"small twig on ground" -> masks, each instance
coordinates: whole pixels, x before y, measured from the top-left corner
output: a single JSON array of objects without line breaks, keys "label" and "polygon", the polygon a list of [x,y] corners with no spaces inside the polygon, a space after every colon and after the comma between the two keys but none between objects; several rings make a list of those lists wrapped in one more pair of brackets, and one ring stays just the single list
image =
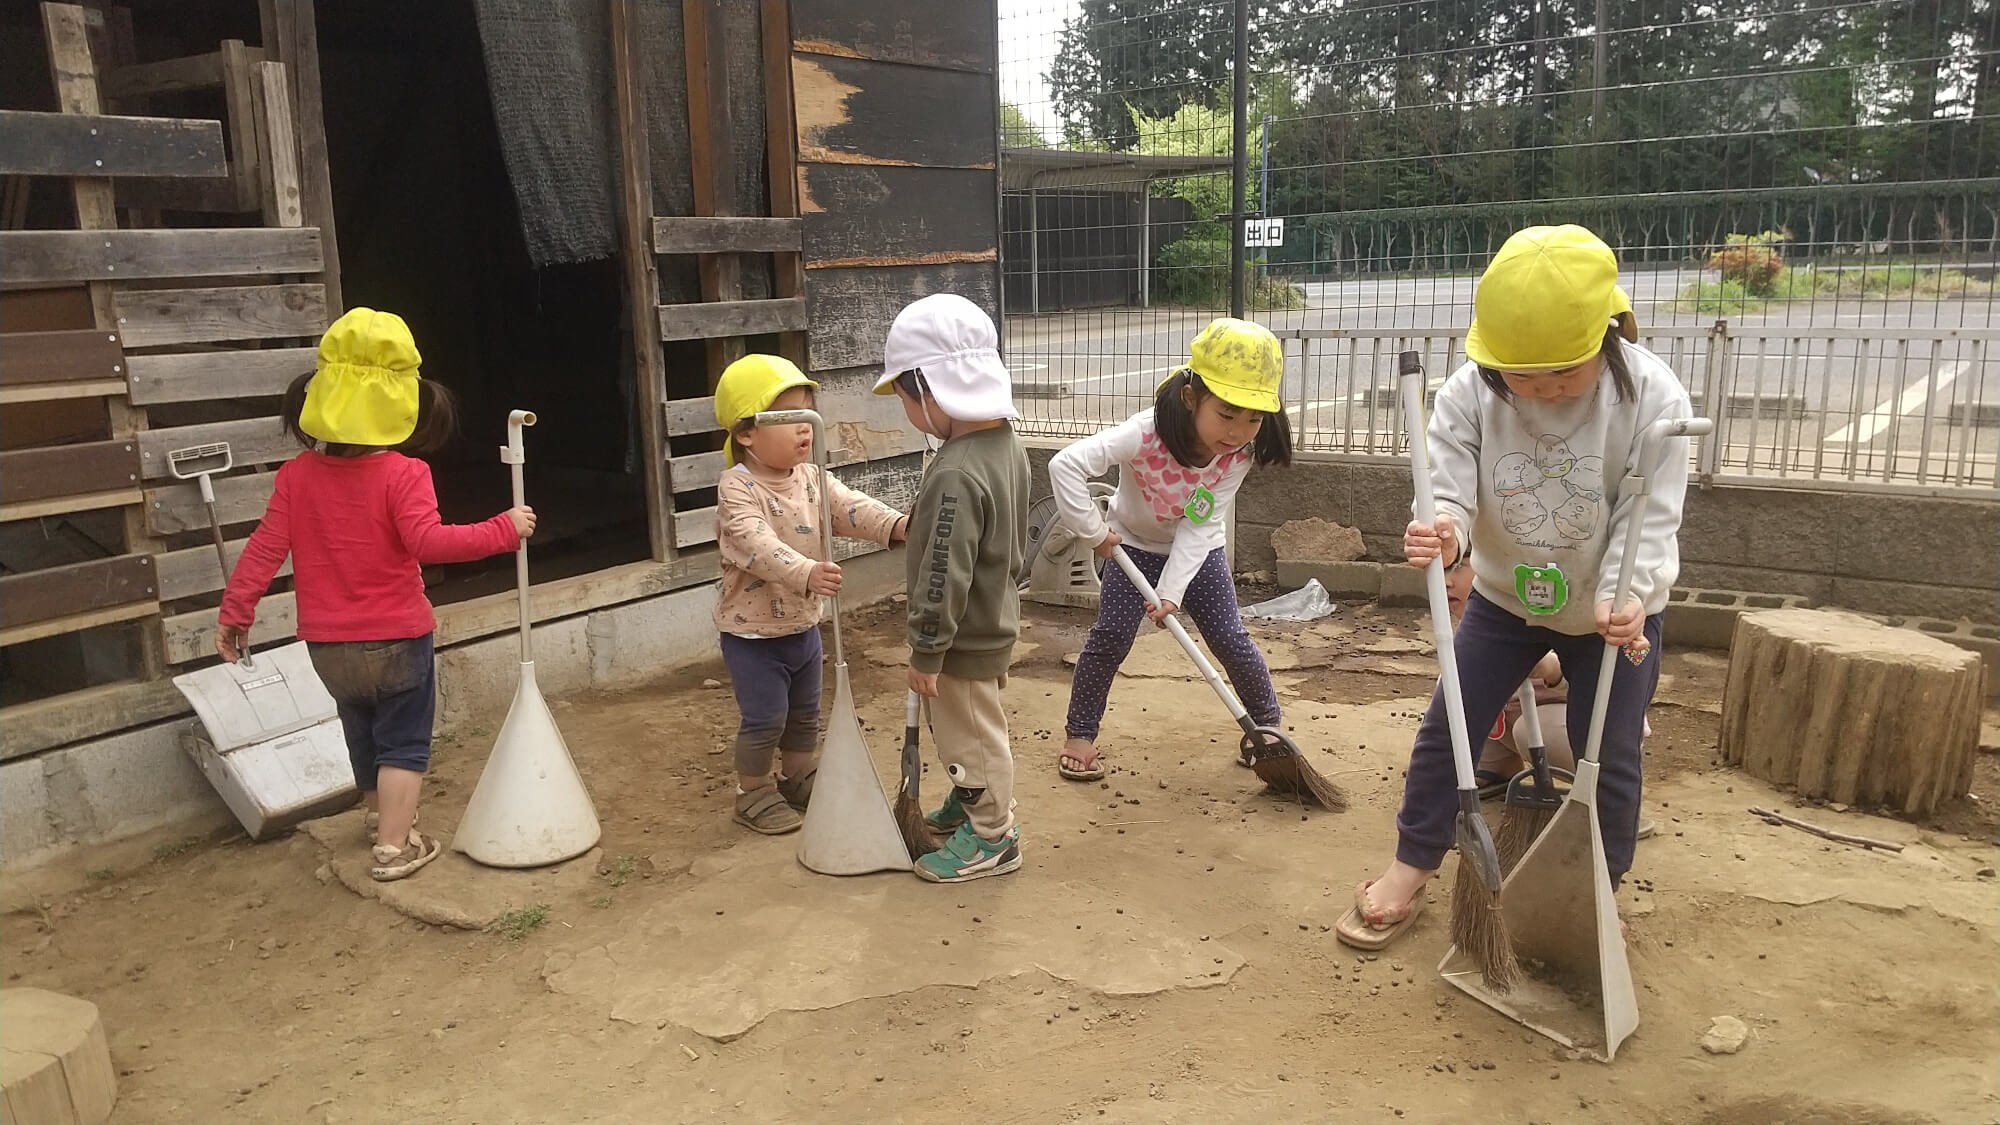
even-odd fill
[{"label": "small twig on ground", "polygon": [[1789,826],[1829,840],[1855,845],[1868,849],[1880,849],[1900,853],[1905,845],[1873,838],[1838,832],[1816,826],[1768,809],[1752,806],[1748,811],[1769,824]]},{"label": "small twig on ground", "polygon": [[1102,823],[1097,827],[1108,828],[1118,828],[1145,825],[1153,825],[1166,823],[1166,820],[1137,820],[1133,821],[1113,822]]}]

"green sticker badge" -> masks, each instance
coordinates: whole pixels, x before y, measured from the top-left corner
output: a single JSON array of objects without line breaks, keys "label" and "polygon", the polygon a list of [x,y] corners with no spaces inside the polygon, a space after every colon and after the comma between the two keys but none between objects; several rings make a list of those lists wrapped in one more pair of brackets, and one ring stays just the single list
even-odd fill
[{"label": "green sticker badge", "polygon": [[1543,616],[1557,613],[1567,604],[1567,579],[1555,565],[1532,567],[1524,564],[1517,565],[1514,572],[1516,596],[1530,614]]},{"label": "green sticker badge", "polygon": [[1200,524],[1208,522],[1214,515],[1217,498],[1204,486],[1197,486],[1191,494],[1184,508],[1184,514],[1191,523]]}]

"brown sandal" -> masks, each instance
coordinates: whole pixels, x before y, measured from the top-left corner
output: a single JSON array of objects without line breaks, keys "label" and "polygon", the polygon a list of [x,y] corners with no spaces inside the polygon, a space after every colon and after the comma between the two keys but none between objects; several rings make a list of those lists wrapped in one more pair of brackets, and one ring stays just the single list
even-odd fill
[{"label": "brown sandal", "polygon": [[803,825],[803,820],[787,801],[775,783],[736,796],[734,821],[758,833],[768,835],[781,835],[796,831]]},{"label": "brown sandal", "polygon": [[1367,915],[1366,893],[1374,881],[1360,883],[1355,890],[1354,904],[1335,924],[1336,937],[1344,944],[1366,951],[1378,951],[1391,943],[1416,920],[1426,904],[1426,889],[1421,885],[1411,899],[1400,907],[1381,911],[1375,918]]},{"label": "brown sandal", "polygon": [[369,870],[372,880],[387,882],[407,878],[435,859],[441,852],[441,846],[437,840],[414,830],[410,832],[406,845],[400,848],[389,845],[376,844],[372,853],[374,863]]},{"label": "brown sandal", "polygon": [[817,770],[816,764],[807,767],[799,774],[789,778],[781,775],[777,782],[777,787],[788,805],[800,813],[804,813],[809,805]]}]

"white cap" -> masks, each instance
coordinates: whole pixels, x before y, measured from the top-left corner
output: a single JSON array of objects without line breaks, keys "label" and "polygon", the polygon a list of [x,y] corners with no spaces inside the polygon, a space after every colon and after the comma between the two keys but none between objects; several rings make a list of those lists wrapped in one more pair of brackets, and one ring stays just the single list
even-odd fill
[{"label": "white cap", "polygon": [[957,294],[941,293],[924,297],[906,306],[891,324],[884,347],[884,373],[874,387],[875,394],[892,394],[898,374],[920,368],[932,398],[945,414],[956,420],[971,422],[1018,418],[1011,395],[1011,378],[997,350],[997,333],[990,317],[972,302]]}]

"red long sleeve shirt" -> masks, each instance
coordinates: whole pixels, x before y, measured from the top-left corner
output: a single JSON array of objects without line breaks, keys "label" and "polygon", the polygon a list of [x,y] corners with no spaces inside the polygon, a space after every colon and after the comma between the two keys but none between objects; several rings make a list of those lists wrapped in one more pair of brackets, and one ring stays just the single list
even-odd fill
[{"label": "red long sleeve shirt", "polygon": [[424,593],[421,564],[472,561],[516,548],[519,539],[506,512],[478,524],[446,525],[440,519],[431,472],[424,462],[391,452],[340,458],[308,450],[279,470],[268,508],[231,574],[219,611],[222,624],[247,628],[254,622],[255,608],[289,553],[293,560],[299,639],[322,642],[407,639],[424,635],[436,628],[433,610]]}]

